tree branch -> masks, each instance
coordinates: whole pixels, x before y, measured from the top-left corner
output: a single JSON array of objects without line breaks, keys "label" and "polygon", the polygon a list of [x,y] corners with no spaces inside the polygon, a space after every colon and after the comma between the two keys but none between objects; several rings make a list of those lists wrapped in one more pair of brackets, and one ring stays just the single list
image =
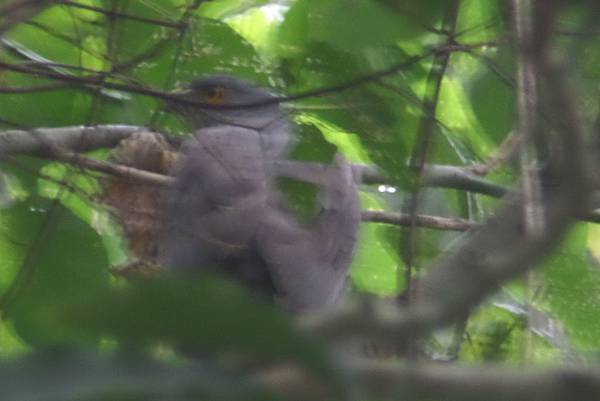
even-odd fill
[{"label": "tree branch", "polygon": [[[33,130],[13,130],[0,132],[0,158],[7,154],[25,154],[49,157],[53,151],[49,150],[49,146],[77,152],[83,152],[103,148],[111,148],[116,146],[120,141],[129,137],[133,134],[147,131],[145,127],[121,125],[97,125],[99,126],[82,127],[41,128]],[[508,192],[507,188],[487,181],[473,174],[466,168],[456,166],[428,165],[424,174],[423,181],[426,186],[463,190],[495,197],[502,197]],[[368,184],[376,184],[388,182],[375,166],[356,164],[352,165],[353,173],[357,182]],[[146,174],[138,174],[135,169],[129,168],[127,174],[131,178],[138,179],[142,182],[161,185],[162,179],[149,178]],[[112,172],[104,169],[103,172],[115,174],[116,168]],[[90,163],[82,167],[93,169]],[[288,172],[294,168],[286,167]]]},{"label": "tree branch", "polygon": [[50,147],[79,152],[84,152],[98,149],[115,147],[120,141],[129,137],[135,133],[147,131],[144,127],[121,125],[99,125],[89,127],[79,126],[52,128],[40,128],[29,130],[13,130],[0,132],[0,158],[5,155],[26,154],[40,156],[49,156],[54,151]]},{"label": "tree branch", "polygon": [[[72,352],[68,354],[35,354],[19,359],[0,362],[0,381],[5,397],[10,400],[77,399],[104,399],[116,393],[125,393],[135,399],[189,399],[195,395],[202,398],[225,400],[258,399],[310,400],[321,401],[341,398],[327,384],[293,365],[277,365],[262,369],[243,379],[215,367],[209,363],[194,361],[183,364],[169,364],[131,354],[118,354],[107,357]],[[514,370],[506,367],[490,366],[463,367],[446,364],[405,364],[358,360],[351,360],[347,365],[348,378],[353,381],[348,391],[358,399],[364,399],[367,393],[369,399],[386,400],[429,400],[550,401],[597,400],[600,394],[600,370],[594,367]]]},{"label": "tree branch", "polygon": [[436,216],[424,215],[414,215],[414,216],[407,214],[368,210],[362,212],[362,221],[388,224],[409,227],[413,224],[419,227],[429,228],[442,230],[461,231],[465,231],[478,226],[478,223],[473,221],[459,218],[448,218]]},{"label": "tree branch", "polygon": [[140,182],[147,184],[158,186],[166,186],[170,185],[175,181],[172,177],[119,164],[101,160],[92,159],[73,152],[61,152],[55,155],[57,159],[82,167],[89,170],[102,172]]},{"label": "tree branch", "polygon": [[[421,399],[456,401],[473,400],[502,401],[553,401],[590,400],[597,399],[600,394],[600,370],[587,368],[538,369],[518,370],[505,367],[491,366],[464,367],[447,364],[442,365],[421,363],[417,365],[408,365],[385,363],[374,361],[355,360],[350,362],[349,367],[356,387],[372,398],[380,400]],[[312,380],[299,370],[278,368],[265,373],[258,377],[259,382],[287,395],[294,400],[301,399],[320,400],[327,399],[320,387]]]}]

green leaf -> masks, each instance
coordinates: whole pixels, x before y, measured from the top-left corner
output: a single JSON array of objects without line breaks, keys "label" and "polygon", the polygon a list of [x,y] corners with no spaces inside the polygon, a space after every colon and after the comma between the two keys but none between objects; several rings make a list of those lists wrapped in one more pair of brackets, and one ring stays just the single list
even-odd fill
[{"label": "green leaf", "polygon": [[296,329],[283,311],[250,298],[247,292],[231,281],[208,275],[200,275],[191,277],[169,276],[131,282],[130,286],[116,291],[102,305],[96,303],[94,313],[96,326],[89,327],[92,331],[100,330],[125,344],[141,346],[166,341],[194,354],[213,354],[232,353],[258,359],[295,361],[326,380],[338,381],[342,379],[322,346]]},{"label": "green leaf", "polygon": [[65,401],[98,400],[196,399],[267,401],[276,399],[274,394],[244,378],[227,373],[211,365],[197,363],[175,366],[131,354],[122,354],[106,357],[77,353],[43,353],[20,359],[0,363],[0,384],[5,399],[13,401],[33,401],[58,400]]},{"label": "green leaf", "polygon": [[293,51],[297,48],[301,48],[312,42],[321,42],[326,43],[336,51],[362,51],[371,48],[394,44],[400,40],[422,34],[426,31],[415,20],[398,13],[392,8],[380,2],[368,0],[350,2],[341,0],[322,1],[316,0],[297,0],[286,14],[284,22],[281,27],[281,40],[288,51]]},{"label": "green leaf", "polygon": [[496,40],[504,34],[505,30],[503,12],[504,2],[496,0],[481,1],[475,0],[460,1],[460,6],[457,24],[457,29],[461,43],[479,43]]},{"label": "green leaf", "polygon": [[278,177],[276,184],[278,191],[282,194],[287,206],[289,206],[291,210],[294,214],[302,223],[309,224],[316,218],[319,212],[317,195],[318,197],[319,189],[317,185],[285,177]]},{"label": "green leaf", "polygon": [[550,313],[563,322],[565,330],[573,342],[584,348],[600,348],[600,322],[597,317],[600,312],[600,272],[596,264],[588,254],[587,243],[588,227],[584,224],[578,224],[573,230],[559,251],[546,262],[541,274],[543,281],[540,302]]},{"label": "green leaf", "polygon": [[491,305],[485,307],[469,319],[468,329],[468,340],[464,341],[461,347],[461,359],[468,361],[484,361],[495,362],[512,361],[517,362],[522,360],[521,349],[526,331],[524,330],[526,326],[524,317],[506,310]]},{"label": "green leaf", "polygon": [[[516,115],[516,103],[514,83],[511,79],[514,75],[515,63],[514,54],[506,49],[499,51],[484,51],[479,53],[475,59],[470,62],[472,69],[463,71],[463,75],[468,74],[472,79],[468,86],[468,95],[474,112],[483,131],[478,135],[487,138],[499,144],[513,128],[513,122]],[[479,66],[473,65],[473,61],[477,62]]]},{"label": "green leaf", "polygon": [[20,266],[19,272],[12,284],[10,292],[4,292],[5,311],[20,336],[31,344],[42,347],[71,344],[93,344],[100,337],[95,333],[90,334],[83,329],[86,320],[95,318],[88,314],[87,302],[98,302],[108,289],[108,265],[104,249],[96,232],[60,205],[46,200],[29,199],[3,211],[1,217],[6,230],[3,234],[4,246],[11,244],[9,257],[2,260],[5,266]]},{"label": "green leaf", "polygon": [[[354,284],[358,290],[383,296],[397,295],[405,285],[401,272],[404,267],[398,253],[399,242],[390,238],[389,233],[390,228],[382,225],[363,223],[360,230],[360,240],[355,257],[352,264],[351,276]],[[379,209],[386,203],[374,195],[362,194],[361,201],[364,209]]]},{"label": "green leaf", "polygon": [[103,17],[106,37],[106,48],[108,52],[109,59],[116,64],[126,62],[141,54],[145,54],[156,44],[157,40],[178,32],[178,28],[171,26],[162,26],[158,23],[138,20],[145,19],[165,22],[172,24],[178,22],[177,18],[182,10],[174,0],[164,0],[160,2],[160,6],[154,6],[149,2],[137,1],[116,3],[111,0],[101,0],[102,8],[133,16],[135,18],[117,18]]},{"label": "green leaf", "polygon": [[200,8],[200,13],[206,17],[216,19],[221,19],[234,17],[247,12],[252,9],[266,5],[270,3],[268,0],[212,0],[214,1],[203,2]]}]

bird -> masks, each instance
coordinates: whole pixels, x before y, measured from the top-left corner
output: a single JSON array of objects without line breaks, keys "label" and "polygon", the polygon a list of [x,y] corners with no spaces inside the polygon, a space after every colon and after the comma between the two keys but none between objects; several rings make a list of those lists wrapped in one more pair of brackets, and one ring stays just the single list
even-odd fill
[{"label": "bird", "polygon": [[[360,221],[360,200],[350,166],[341,154],[337,154],[332,163],[318,166],[286,160],[295,142],[294,125],[274,94],[243,79],[227,75],[213,75],[196,79],[183,90],[176,92],[167,100],[166,108],[181,117],[194,134],[182,144],[182,158],[174,173],[175,179],[167,200],[164,228],[159,243],[159,261],[167,271],[185,274],[204,272],[224,274],[238,281],[252,293],[293,313],[302,313],[330,305],[338,301],[345,291],[348,272],[356,246]],[[277,179],[281,174],[318,184],[318,213],[311,222],[300,221],[278,189]]]}]

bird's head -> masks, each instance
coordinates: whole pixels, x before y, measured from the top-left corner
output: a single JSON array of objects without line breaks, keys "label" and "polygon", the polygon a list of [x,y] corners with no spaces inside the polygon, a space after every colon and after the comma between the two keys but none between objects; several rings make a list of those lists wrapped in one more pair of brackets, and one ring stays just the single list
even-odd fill
[{"label": "bird's head", "polygon": [[233,125],[258,129],[262,129],[286,117],[275,100],[275,96],[267,90],[256,87],[244,80],[236,77],[224,75],[206,76],[195,80],[184,89],[173,92],[171,98],[167,102],[167,110],[174,112],[182,116],[192,129],[198,129],[218,125]]}]

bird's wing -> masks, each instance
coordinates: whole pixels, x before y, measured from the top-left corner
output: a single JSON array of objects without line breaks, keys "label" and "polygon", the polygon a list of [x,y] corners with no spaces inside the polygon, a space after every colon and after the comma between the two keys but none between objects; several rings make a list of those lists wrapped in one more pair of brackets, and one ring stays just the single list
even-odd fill
[{"label": "bird's wing", "polygon": [[[271,275],[281,302],[290,310],[301,311],[320,307],[331,303],[338,299],[345,285],[345,280],[355,247],[360,219],[360,206],[357,192],[349,165],[339,156],[333,165],[326,167],[320,194],[323,209],[315,223],[310,227],[301,226],[293,215],[285,210],[274,208],[265,213],[257,241],[259,250]],[[296,168],[301,169],[301,163]],[[299,176],[304,173],[298,171]]]},{"label": "bird's wing", "polygon": [[264,163],[261,153],[261,143],[258,131],[237,127],[223,126],[204,129],[197,132],[194,138],[185,143],[182,152],[184,156],[176,175],[175,185],[172,189],[165,218],[166,224],[161,250],[161,259],[163,264],[175,268],[192,269],[201,268],[203,264],[214,264],[215,260],[245,250],[256,233],[267,199],[267,182]]},{"label": "bird's wing", "polygon": [[[319,193],[319,198],[322,209],[317,219],[314,229],[316,238],[320,238],[320,258],[331,262],[331,266],[336,270],[347,270],[351,263],[356,245],[361,218],[360,199],[351,168],[343,156],[337,154],[333,164],[328,166],[324,182]],[[327,241],[323,241],[326,237]]]}]

